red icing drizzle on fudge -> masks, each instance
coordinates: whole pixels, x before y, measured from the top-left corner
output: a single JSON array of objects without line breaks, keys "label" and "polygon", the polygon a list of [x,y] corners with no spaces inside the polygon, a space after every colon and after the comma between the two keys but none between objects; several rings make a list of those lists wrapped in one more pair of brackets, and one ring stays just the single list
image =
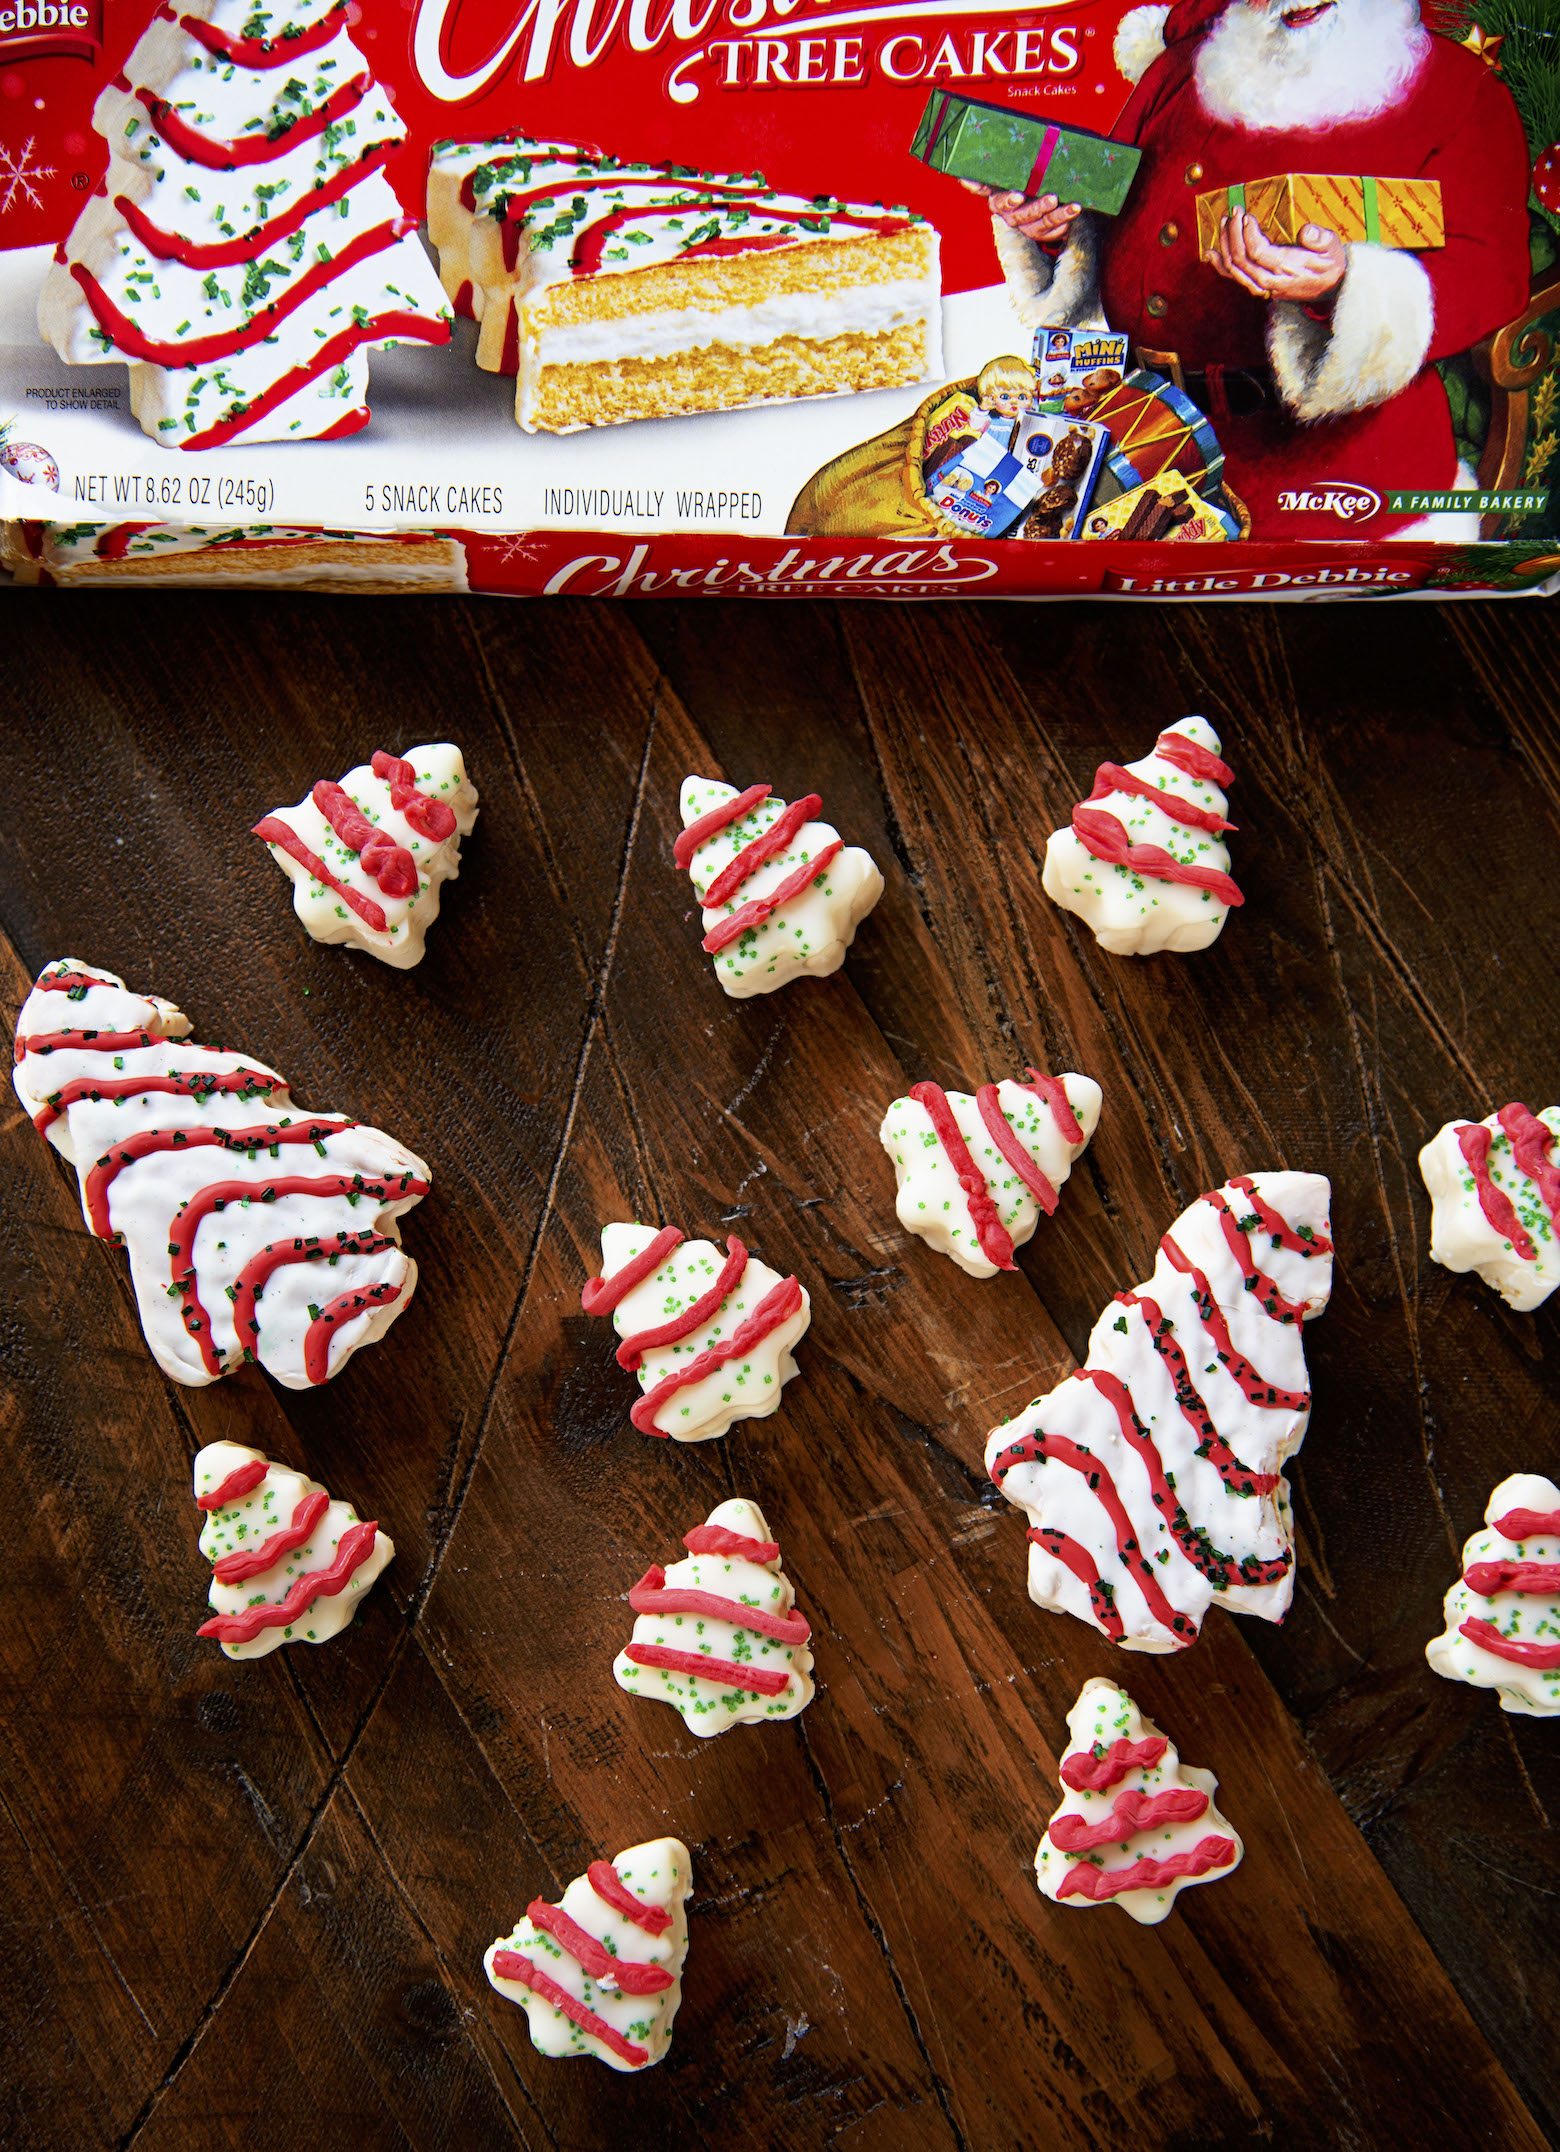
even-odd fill
[{"label": "red icing drizzle on fudge", "polygon": [[643,1250],[608,1277],[601,1276],[588,1280],[582,1290],[581,1303],[585,1314],[608,1316],[632,1290],[659,1269],[685,1237],[679,1229],[664,1226]]},{"label": "red icing drizzle on fudge", "polygon": [[1076,1791],[1106,1791],[1135,1769],[1148,1769],[1160,1762],[1168,1746],[1166,1736],[1154,1734],[1135,1741],[1122,1737],[1112,1742],[1100,1753],[1073,1752],[1064,1757],[1059,1774],[1064,1784]]},{"label": "red icing drizzle on fudge", "polygon": [[755,784],[738,793],[730,800],[708,811],[679,833],[673,848],[674,862],[686,871],[699,847],[723,829],[740,820],[770,795],[772,788],[767,784]]},{"label": "red icing drizzle on fudge", "polygon": [[779,1558],[778,1543],[767,1541],[758,1541],[720,1526],[705,1524],[693,1528],[683,1536],[683,1544],[690,1553],[698,1554],[705,1553],[748,1560],[759,1566],[766,1566]]},{"label": "red icing drizzle on fudge", "polygon": [[1100,1903],[1127,1891],[1142,1889],[1157,1890],[1178,1879],[1199,1877],[1234,1860],[1235,1843],[1225,1836],[1209,1835],[1200,1840],[1194,1849],[1161,1859],[1146,1856],[1121,1869],[1102,1869],[1085,1860],[1070,1869],[1056,1892],[1059,1900],[1079,1895]]},{"label": "red icing drizzle on fudge", "polygon": [[210,1512],[215,1512],[247,1495],[263,1482],[269,1469],[268,1463],[262,1458],[249,1461],[239,1466],[212,1490],[196,1496],[197,1507]]},{"label": "red icing drizzle on fudge", "polygon": [[[1112,761],[1098,765],[1093,792],[1073,809],[1071,820],[1075,836],[1096,859],[1150,879],[1166,880],[1207,891],[1231,909],[1243,905],[1243,895],[1229,874],[1219,869],[1180,862],[1165,848],[1147,843],[1133,844],[1121,819],[1093,803],[1116,791],[1145,798],[1180,825],[1215,836],[1235,827],[1218,813],[1188,801]],[[1234,774],[1215,754],[1184,735],[1171,731],[1159,735],[1153,754],[1197,780],[1228,787]]]},{"label": "red icing drizzle on fudge", "polygon": [[329,1506],[330,1497],[324,1490],[302,1496],[295,1506],[290,1521],[253,1549],[236,1551],[222,1557],[215,1563],[213,1574],[218,1582],[231,1585],[241,1583],[266,1571],[286,1555],[307,1543]]},{"label": "red icing drizzle on fudge", "polygon": [[696,1652],[688,1652],[657,1645],[632,1642],[625,1647],[625,1655],[636,1664],[705,1679],[723,1686],[767,1696],[777,1696],[785,1691],[791,1679],[790,1671],[768,1671]]},{"label": "red icing drizzle on fudge", "polygon": [[1214,811],[1202,807],[1158,786],[1118,763],[1108,761],[1098,766],[1093,790],[1088,797],[1091,802],[1107,797],[1115,791],[1150,800],[1173,820],[1187,827],[1215,835],[1234,830],[1236,826]]},{"label": "red icing drizzle on fudge", "polygon": [[819,879],[843,848],[843,839],[836,839],[783,879],[775,889],[764,897],[752,899],[704,935],[701,945],[705,952],[714,954],[766,920],[777,910],[797,896],[813,882]]},{"label": "red icing drizzle on fudge", "polygon": [[1242,906],[1244,896],[1229,874],[1220,869],[1181,863],[1165,848],[1147,843],[1133,844],[1119,818],[1105,810],[1085,803],[1074,806],[1071,819],[1073,830],[1087,851],[1105,864],[1122,867],[1145,878],[1165,880],[1208,891],[1229,908]]},{"label": "red icing drizzle on fudge", "polygon": [[1480,1597],[1489,1597],[1506,1590],[1521,1595],[1560,1595],[1560,1563],[1542,1563],[1523,1560],[1506,1559],[1476,1563],[1464,1570],[1463,1581]]},{"label": "red icing drizzle on fudge", "polygon": [[587,1871],[587,1880],[597,1897],[654,1938],[664,1933],[672,1926],[672,1914],[665,1908],[645,1903],[624,1885],[614,1865],[603,1859],[591,1863]]},{"label": "red icing drizzle on fudge", "polygon": [[1082,1853],[1113,1845],[1125,1845],[1135,1834],[1167,1824],[1194,1821],[1206,1813],[1209,1806],[1209,1795],[1194,1787],[1174,1787],[1151,1795],[1140,1789],[1129,1789],[1117,1798],[1109,1816],[1095,1824],[1082,1814],[1062,1813],[1053,1819],[1047,1831],[1053,1845],[1065,1853]]},{"label": "red icing drizzle on fudge", "polygon": [[623,1994],[648,1995],[663,1992],[672,1985],[672,1975],[664,1965],[637,1962],[616,1957],[561,1908],[536,1898],[527,1908],[527,1916],[536,1927],[549,1935],[599,1983],[616,1987]]},{"label": "red icing drizzle on fudge", "polygon": [[1460,1633],[1471,1642],[1505,1661],[1542,1671],[1560,1668],[1560,1644],[1543,1645],[1504,1635],[1491,1621],[1469,1616],[1460,1623]]},{"label": "red icing drizzle on fudge", "polygon": [[[1488,1168],[1494,1133],[1481,1123],[1462,1123],[1456,1128],[1459,1150],[1473,1177],[1480,1208],[1493,1230],[1525,1261],[1537,1262],[1538,1251],[1507,1193],[1495,1185]],[[1560,1231],[1560,1170],[1549,1155],[1557,1140],[1552,1130],[1524,1104],[1516,1101],[1500,1109],[1496,1119],[1511,1144],[1513,1166],[1534,1184],[1556,1228]]]},{"label": "red icing drizzle on fudge", "polygon": [[1234,771],[1212,751],[1184,734],[1172,729],[1160,734],[1153,753],[1195,779],[1217,785],[1226,790],[1234,781]]},{"label": "red icing drizzle on fudge", "polygon": [[436,844],[447,840],[457,827],[453,809],[445,802],[427,795],[418,789],[415,768],[410,762],[376,749],[371,758],[372,773],[389,785],[392,806],[420,836]]},{"label": "red icing drizzle on fudge", "polygon": [[619,1365],[629,1372],[637,1371],[647,1352],[678,1342],[711,1320],[745,1273],[748,1260],[747,1249],[737,1237],[731,1236],[727,1241],[728,1255],[713,1286],[681,1312],[660,1325],[631,1335],[619,1344],[616,1355]]},{"label": "red icing drizzle on fudge", "polygon": [[637,1401],[629,1413],[632,1424],[645,1433],[665,1437],[665,1432],[655,1424],[655,1413],[682,1389],[697,1383],[732,1360],[740,1358],[755,1347],[800,1309],[803,1300],[798,1279],[789,1275],[769,1290],[726,1342],[712,1346],[697,1355],[686,1368],[669,1372]]},{"label": "red icing drizzle on fudge", "polygon": [[689,1613],[734,1624],[790,1646],[806,1644],[811,1634],[808,1620],[797,1611],[781,1616],[700,1588],[685,1586],[667,1586],[664,1568],[653,1564],[629,1593],[629,1603],[635,1612],[651,1615]]},{"label": "red icing drizzle on fudge", "polygon": [[1534,1536],[1549,1535],[1560,1536],[1560,1510],[1545,1512],[1519,1508],[1508,1512],[1495,1521],[1493,1528],[1503,1537],[1515,1543]]},{"label": "red icing drizzle on fudge", "polygon": [[1058,1206],[1059,1194],[1055,1186],[1036,1164],[1003,1113],[998,1087],[991,1082],[979,1087],[975,1095],[976,1106],[982,1122],[1001,1156],[1012,1168],[1025,1188],[1047,1215],[1053,1214]]},{"label": "red icing drizzle on fudge", "polygon": [[552,2004],[582,2030],[599,2041],[631,2067],[643,2067],[649,2060],[649,2050],[632,2043],[523,1955],[503,1948],[494,1954],[493,1969],[498,1976],[524,1985]]},{"label": "red icing drizzle on fudge", "polygon": [[[545,1933],[593,1979],[626,1995],[654,1995],[672,1987],[674,1976],[666,1966],[619,1959],[561,1908],[537,1899],[527,1907],[527,1919]],[[633,2043],[522,1954],[507,1947],[494,1952],[493,1973],[526,1986],[564,2013],[569,2020],[634,2068],[642,2067],[649,2059],[648,2050]],[[597,1899],[653,1937],[663,1934],[673,1925],[669,1910],[645,1904],[626,1888],[611,1862],[591,1862],[586,1879]]]},{"label": "red icing drizzle on fudge", "polygon": [[284,851],[306,869],[313,878],[334,892],[373,930],[382,933],[388,932],[388,919],[382,907],[338,879],[326,865],[322,858],[306,845],[288,823],[273,815],[268,815],[253,827],[252,834]]},{"label": "red icing drizzle on fudge", "polygon": [[320,1596],[336,1596],[373,1552],[378,1523],[371,1521],[352,1525],[342,1536],[331,1564],[324,1568],[309,1572],[297,1578],[280,1604],[261,1603],[231,1615],[220,1615],[204,1623],[196,1633],[228,1643],[250,1642],[267,1627],[290,1627]]},{"label": "red icing drizzle on fudge", "polygon": [[985,1176],[977,1165],[956,1122],[943,1088],[926,1080],[913,1086],[907,1095],[923,1107],[964,1193],[982,1254],[999,1270],[1016,1270],[1012,1242],[987,1187]]},{"label": "red icing drizzle on fudge", "polygon": [[357,855],[364,870],[375,880],[383,894],[397,900],[416,894],[419,873],[409,851],[370,821],[341,785],[322,779],[312,787],[311,800],[343,846]]}]

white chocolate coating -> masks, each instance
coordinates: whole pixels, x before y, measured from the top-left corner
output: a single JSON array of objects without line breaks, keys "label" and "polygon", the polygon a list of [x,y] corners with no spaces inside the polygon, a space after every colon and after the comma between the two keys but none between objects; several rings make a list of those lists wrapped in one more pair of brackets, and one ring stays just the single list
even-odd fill
[{"label": "white chocolate coating", "polygon": [[[895,1165],[898,1183],[896,1210],[901,1224],[976,1278],[996,1277],[999,1268],[983,1253],[964,1188],[923,1104],[908,1095],[892,1102],[881,1125],[880,1140]],[[1092,1079],[1068,1072],[1060,1080],[1084,1137],[1075,1145],[1062,1133],[1050,1104],[1032,1088],[1005,1078],[996,1087],[1004,1118],[1040,1173],[1059,1191],[1096,1130],[1102,1101],[1101,1088]],[[953,1116],[1015,1248],[1031,1239],[1042,1214],[1040,1205],[996,1145],[982,1120],[975,1095],[950,1090],[945,1094]]]},{"label": "white chocolate coating", "polygon": [[[613,1663],[614,1678],[628,1694],[660,1699],[676,1707],[692,1734],[707,1739],[735,1726],[796,1717],[814,1697],[813,1653],[807,1644],[789,1645],[754,1629],[706,1614],[638,1614],[631,1640],[636,1644],[665,1646],[677,1651],[702,1653],[770,1673],[788,1673],[787,1688],[773,1697],[676,1671],[640,1665],[621,1652]],[[786,1616],[794,1610],[795,1594],[777,1556],[764,1565],[740,1556],[705,1553],[688,1555],[665,1569],[666,1587],[691,1589],[742,1602],[769,1615]],[[713,1509],[706,1522],[755,1541],[772,1544],[770,1529],[755,1502],[736,1497]]]},{"label": "white chocolate coating", "polygon": [[[1262,1275],[1309,1320],[1324,1311],[1331,1289],[1327,1180],[1314,1174],[1271,1172],[1249,1176],[1256,1193],[1300,1239],[1319,1243],[1312,1254],[1274,1245],[1257,1223],[1246,1192],[1230,1183],[1195,1202],[1170,1228],[1138,1304],[1109,1303],[1091,1332],[1085,1366],[991,1433],[985,1453],[988,1472],[1023,1438],[1052,1437],[1086,1455],[1094,1478],[1056,1454],[1014,1463],[1001,1476],[1002,1489],[1038,1529],[1061,1535],[1093,1565],[1124,1633],[1115,1639],[1127,1650],[1164,1652],[1191,1643],[1210,1604],[1279,1622],[1292,1601],[1295,1540],[1283,1464],[1298,1450],[1309,1420],[1310,1396],[1300,1324],[1271,1316],[1225,1236],[1221,1198],[1236,1220],[1251,1219],[1250,1245]],[[1029,1593],[1036,1603],[1113,1633],[1088,1585],[1052,1546],[1030,1540]],[[1215,1310],[1262,1401],[1249,1396],[1201,1314],[1197,1286],[1164,1252],[1168,1241],[1207,1278]],[[1129,1441],[1109,1389],[1119,1382],[1168,1482],[1170,1504],[1160,1505],[1141,1441]],[[1136,1545],[1123,1551],[1106,1497],[1113,1487]],[[1207,1422],[1231,1454],[1223,1471],[1211,1452]],[[1177,1358],[1195,1395],[1189,1414],[1178,1388]],[[1151,1604],[1150,1587],[1169,1605],[1175,1626]]]},{"label": "white chocolate coating", "polygon": [[[1212,1882],[1232,1873],[1243,1857],[1243,1842],[1213,1801],[1218,1781],[1210,1771],[1182,1764],[1173,1743],[1168,1742],[1158,1762],[1133,1766],[1117,1781],[1103,1790],[1075,1789],[1063,1782],[1063,1798],[1037,1850],[1035,1866],[1039,1888],[1047,1898],[1067,1906],[1096,1907],[1114,1904],[1141,1924],[1158,1924],[1169,1914],[1179,1891],[1190,1884]],[[1053,1844],[1051,1834],[1061,1817],[1079,1818],[1092,1828],[1106,1824],[1122,1794],[1160,1795],[1184,1789],[1206,1796],[1207,1806],[1197,1817],[1161,1823],[1087,1852],[1065,1852]],[[1134,1743],[1161,1733],[1122,1689],[1098,1676],[1086,1682],[1068,1719],[1069,1741],[1063,1757],[1101,1755],[1118,1739]],[[1142,1858],[1166,1862],[1189,1853],[1209,1836],[1233,1841],[1233,1854],[1200,1874],[1173,1876],[1151,1888],[1125,1889],[1098,1900],[1077,1892],[1060,1895],[1066,1877],[1082,1860],[1107,1873],[1131,1867]]]},{"label": "white chocolate coating", "polygon": [[1560,1666],[1545,1668],[1520,1664],[1462,1634],[1462,1623],[1469,1619],[1488,1621],[1507,1639],[1543,1650],[1560,1649],[1560,1590],[1476,1592],[1466,1580],[1466,1572],[1476,1564],[1516,1561],[1560,1568],[1560,1532],[1535,1533],[1513,1540],[1494,1528],[1499,1520],[1520,1509],[1560,1517],[1560,1485],[1541,1475],[1521,1473],[1510,1476],[1495,1487],[1485,1511],[1486,1526],[1465,1543],[1462,1559],[1464,1574],[1448,1591],[1444,1599],[1445,1631],[1425,1646],[1429,1665],[1445,1678],[1496,1690],[1503,1710],[1509,1713],[1545,1717],[1560,1715]]},{"label": "white chocolate coating", "polygon": [[[1229,907],[1213,893],[1160,877],[1147,877],[1096,858],[1068,825],[1049,837],[1041,886],[1057,905],[1083,918],[1102,947],[1113,954],[1134,956],[1166,951],[1185,953],[1208,947],[1222,930]],[[1156,845],[1184,864],[1230,871],[1230,854],[1222,837],[1188,828],[1143,796],[1114,790],[1092,804],[1115,816],[1125,827],[1132,845]],[[1158,788],[1223,817],[1227,807],[1226,795],[1215,783],[1194,778],[1156,752],[1124,767]],[[1220,738],[1204,718],[1193,716],[1168,728],[1218,755]]]},{"label": "white chocolate coating", "polygon": [[348,771],[340,783],[368,820],[410,852],[418,871],[418,889],[410,897],[389,897],[337,835],[309,793],[295,806],[271,810],[323,861],[335,878],[379,906],[386,917],[386,931],[381,934],[280,846],[268,845],[272,858],[294,884],[294,910],[307,931],[318,942],[358,947],[395,968],[410,969],[423,959],[426,932],[438,916],[442,883],[459,877],[460,846],[477,819],[478,795],[466,774],[461,750],[447,742],[410,748],[400,757],[413,765],[419,792],[452,808],[456,826],[450,836],[437,844],[419,833],[392,804],[390,784],[365,763]]},{"label": "white chocolate coating", "polygon": [[[800,1306],[745,1355],[669,1396],[655,1413],[655,1427],[676,1441],[691,1442],[719,1438],[738,1420],[770,1415],[780,1407],[782,1386],[799,1372],[791,1350],[810,1325],[810,1299],[803,1287]],[[712,1288],[725,1260],[725,1253],[708,1240],[684,1240],[652,1274],[632,1289],[611,1313],[619,1338],[661,1326]],[[751,1256],[742,1277],[708,1321],[678,1343],[649,1351],[636,1375],[646,1393],[666,1376],[730,1337],[782,1276]],[[608,1279],[654,1240],[657,1229],[639,1224],[611,1223],[602,1231],[602,1276]]]},{"label": "white chocolate coating", "polygon": [[[288,1524],[299,1501],[325,1491],[323,1484],[264,1457],[264,1453],[225,1440],[203,1447],[194,1461],[193,1485],[196,1498],[217,1488],[245,1463],[267,1462],[267,1477],[248,1494],[208,1514],[199,1539],[200,1552],[214,1565],[225,1556],[255,1548]],[[213,1578],[207,1598],[216,1615],[237,1615],[256,1603],[279,1604],[300,1576],[329,1567],[344,1532],[360,1521],[352,1505],[332,1499],[308,1540],[263,1571],[237,1584],[225,1584]],[[320,1595],[292,1626],[265,1626],[252,1640],[220,1643],[230,1660],[260,1658],[287,1642],[321,1643],[338,1634],[355,1616],[359,1601],[394,1557],[394,1545],[386,1533],[377,1529],[372,1550],[337,1593]]]},{"label": "white chocolate coating", "polygon": [[[592,2055],[620,2073],[650,2067],[662,2059],[670,2045],[688,1944],[685,1904],[692,1887],[691,1857],[685,1845],[670,1837],[626,1849],[612,1862],[623,1885],[645,1904],[670,1913],[671,1925],[656,1938],[597,1896],[586,1875],[575,1878],[562,1895],[561,1910],[615,1957],[638,1964],[664,1966],[672,1976],[670,1986],[652,1995],[627,1994],[592,1977],[552,1936],[525,1917],[488,1947],[483,1962],[492,1987],[525,2010],[532,2043],[546,2057]],[[518,1952],[627,2041],[647,2052],[644,2063],[631,2063],[567,2015],[554,2002],[493,1969],[496,1954],[503,1949]]]},{"label": "white chocolate coating", "polygon": [[[203,1215],[193,1242],[193,1282],[222,1375],[234,1371],[249,1353],[286,1387],[309,1387],[307,1343],[318,1309],[346,1294],[390,1292],[330,1329],[325,1372],[334,1377],[359,1347],[382,1335],[411,1299],[417,1266],[399,1247],[399,1216],[419,1201],[430,1176],[426,1164],[384,1132],[333,1114],[309,1114],[292,1102],[286,1081],[251,1056],[195,1044],[188,1019],[169,1000],[132,993],[117,976],[68,958],[43,974],[81,973],[94,982],[72,993],[35,986],[18,1017],[18,1040],[91,1029],[99,1036],[146,1033],[149,1043],[110,1050],[86,1044],[27,1051],[13,1072],[13,1084],[28,1114],[41,1118],[64,1087],[78,1081],[106,1085],[140,1077],[207,1080],[248,1071],[244,1090],[173,1094],[160,1090],[75,1098],[43,1131],[78,1173],[87,1225],[94,1231],[89,1192],[96,1167],[128,1139],[157,1131],[266,1130],[317,1124],[317,1140],[238,1148],[207,1144],[159,1149],[121,1165],[107,1186],[108,1224],[126,1247],[143,1330],[156,1362],[175,1382],[198,1387],[216,1379],[186,1323],[169,1238],[184,1207],[218,1183],[240,1183],[255,1190]],[[233,1297],[246,1265],[267,1249],[338,1237],[380,1236],[393,1244],[284,1263],[272,1270],[256,1301],[257,1332],[239,1338]],[[320,1180],[317,1190],[266,1194],[282,1178]],[[328,1184],[337,1176],[363,1183],[338,1192]]]},{"label": "white chocolate coating", "polygon": [[[776,990],[798,975],[827,976],[840,968],[856,930],[884,893],[883,877],[868,853],[853,845],[839,852],[823,874],[740,938],[712,954],[717,979],[728,996],[743,998]],[[807,821],[781,853],[759,866],[728,904],[701,910],[704,935],[746,904],[770,894],[810,858],[837,840],[839,832],[826,821]],[[688,870],[699,899],[737,854],[780,819],[788,803],[771,795],[739,820],[714,833],[695,853]],[[685,828],[738,794],[734,786],[690,775],[681,790],[680,813]]]},{"label": "white chocolate coating", "polygon": [[[1517,1166],[1510,1138],[1494,1114],[1479,1124],[1493,1133],[1486,1166],[1493,1185],[1509,1199],[1534,1248],[1536,1257],[1528,1259],[1484,1215],[1475,1178],[1460,1148],[1457,1131],[1471,1124],[1457,1120],[1446,1124],[1418,1155],[1421,1174],[1432,1199],[1431,1258],[1454,1272],[1473,1271],[1515,1310],[1527,1313],[1540,1307],[1560,1283],[1560,1234],[1535,1182]],[[1548,1107],[1536,1115],[1552,1134],[1550,1160],[1560,1165],[1560,1107]]]}]

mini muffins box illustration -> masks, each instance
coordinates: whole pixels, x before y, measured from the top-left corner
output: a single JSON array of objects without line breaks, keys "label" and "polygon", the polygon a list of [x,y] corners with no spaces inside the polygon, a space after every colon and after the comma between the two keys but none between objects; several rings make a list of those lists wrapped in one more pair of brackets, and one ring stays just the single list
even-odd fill
[{"label": "mini muffins box illustration", "polygon": [[1176,597],[1545,591],[1560,586],[1560,504],[1551,488],[1560,418],[1560,191],[1552,184],[1560,57],[1536,12],[1482,22],[1480,0],[1337,0],[1299,11],[1272,0],[1064,0],[1040,13],[1010,0],[953,12],[932,0],[430,0],[104,0],[100,7],[0,11],[0,573],[31,587],[115,584],[596,596],[1082,594]]}]

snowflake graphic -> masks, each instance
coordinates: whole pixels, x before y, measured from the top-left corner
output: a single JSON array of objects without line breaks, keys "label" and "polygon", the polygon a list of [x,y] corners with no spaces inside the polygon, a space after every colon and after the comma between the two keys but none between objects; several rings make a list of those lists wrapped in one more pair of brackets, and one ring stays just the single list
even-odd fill
[{"label": "snowflake graphic", "polygon": [[18,153],[0,143],[0,216],[24,206],[43,207],[43,199],[38,183],[54,178],[54,168],[41,165],[34,157],[36,137],[32,135]]},{"label": "snowflake graphic", "polygon": [[547,542],[552,533],[529,533],[497,537],[489,541],[494,547],[499,561],[511,565],[533,564],[545,555],[548,549]]}]

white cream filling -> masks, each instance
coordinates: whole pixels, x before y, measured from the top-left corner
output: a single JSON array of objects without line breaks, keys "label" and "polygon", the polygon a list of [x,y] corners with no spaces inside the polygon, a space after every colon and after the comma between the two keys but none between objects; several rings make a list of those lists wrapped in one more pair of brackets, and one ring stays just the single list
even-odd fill
[{"label": "white cream filling", "polygon": [[709,311],[693,306],[549,327],[528,337],[528,355],[537,367],[608,363],[624,359],[657,359],[714,345],[744,351],[758,349],[787,336],[823,341],[851,334],[879,336],[919,321],[930,323],[938,313],[938,291],[924,279],[909,279],[857,287],[827,295],[810,292],[785,293],[753,305]]}]

